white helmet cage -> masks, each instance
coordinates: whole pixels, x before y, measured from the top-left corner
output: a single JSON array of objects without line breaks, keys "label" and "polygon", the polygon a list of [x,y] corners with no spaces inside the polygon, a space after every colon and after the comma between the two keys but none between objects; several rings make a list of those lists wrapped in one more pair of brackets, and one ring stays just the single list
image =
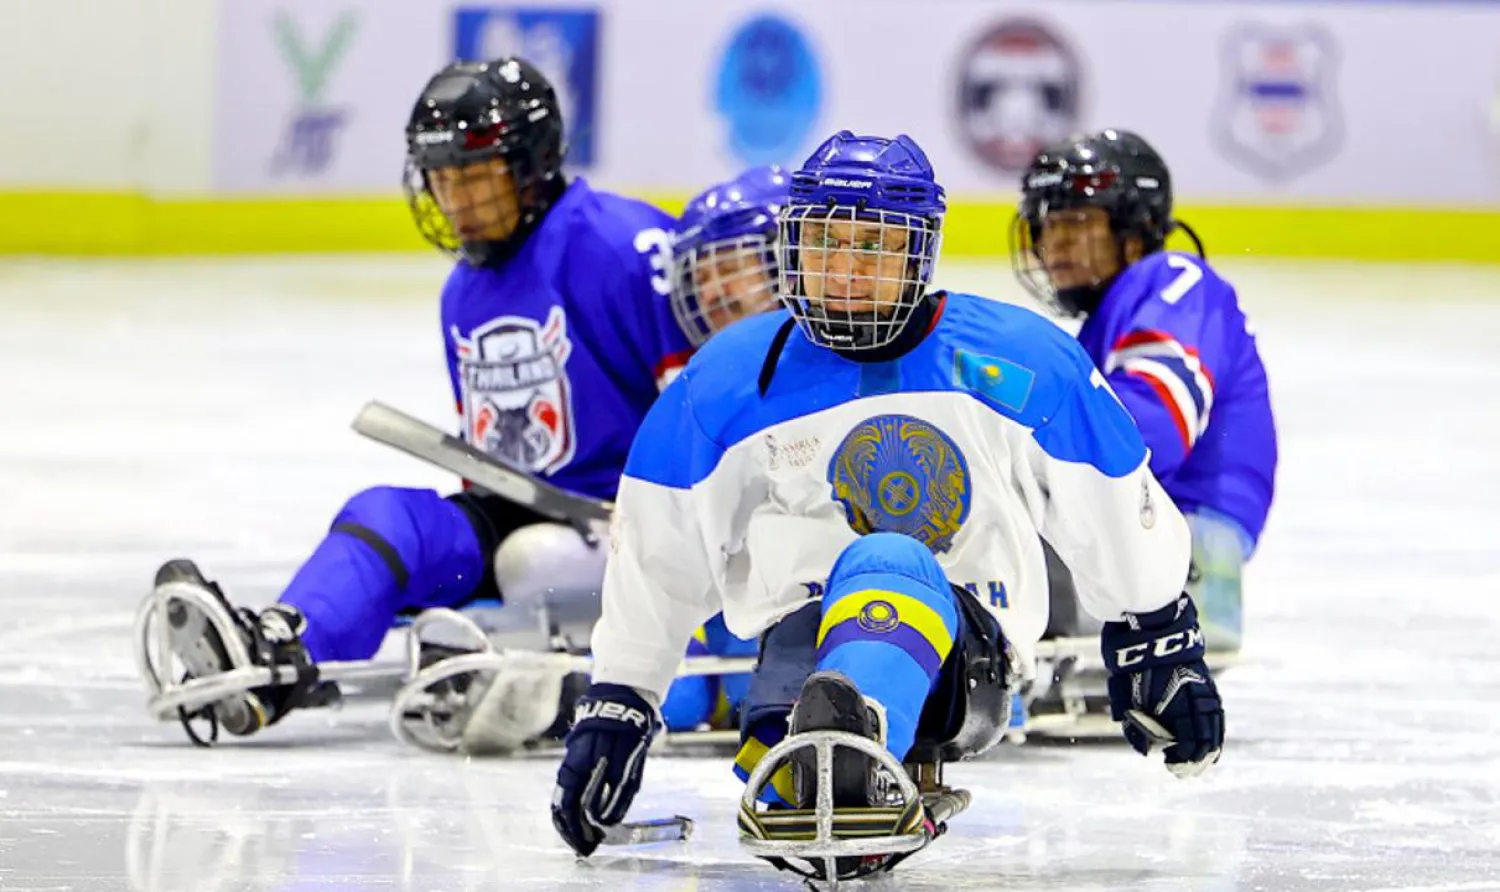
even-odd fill
[{"label": "white helmet cage", "polygon": [[779,217],[780,297],[811,342],[834,349],[871,350],[889,345],[899,337],[922,300],[931,281],[940,247],[941,217],[886,210],[862,210],[855,207],[803,204],[786,207]]},{"label": "white helmet cage", "polygon": [[[752,233],[722,239],[700,242],[687,249],[675,252],[671,295],[673,311],[688,340],[695,346],[701,346],[711,335],[738,320],[773,308],[776,303],[777,265],[773,240],[767,233]],[[680,241],[692,242],[694,233],[687,233]]]}]

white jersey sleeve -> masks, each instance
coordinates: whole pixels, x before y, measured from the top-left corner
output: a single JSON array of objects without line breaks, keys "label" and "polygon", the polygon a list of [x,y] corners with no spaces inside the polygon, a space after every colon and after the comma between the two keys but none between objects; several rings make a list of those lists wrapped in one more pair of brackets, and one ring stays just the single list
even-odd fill
[{"label": "white jersey sleeve", "polygon": [[1102,621],[1120,620],[1123,614],[1153,611],[1171,602],[1185,586],[1190,556],[1190,534],[1186,522],[1149,469],[1149,457],[1135,423],[1096,368],[1063,391],[1061,401],[1043,424],[1033,431],[1024,453],[1028,461],[1018,472],[1031,478],[1022,488],[1035,487],[1038,530],[1068,567],[1084,610]]},{"label": "white jersey sleeve", "polygon": [[616,500],[602,599],[602,614],[592,636],[593,681],[630,685],[661,703],[694,631],[719,609],[715,582],[707,536],[714,532],[700,516],[701,489],[723,452],[706,437],[693,418],[686,375],[678,375],[653,405],[635,438]]}]

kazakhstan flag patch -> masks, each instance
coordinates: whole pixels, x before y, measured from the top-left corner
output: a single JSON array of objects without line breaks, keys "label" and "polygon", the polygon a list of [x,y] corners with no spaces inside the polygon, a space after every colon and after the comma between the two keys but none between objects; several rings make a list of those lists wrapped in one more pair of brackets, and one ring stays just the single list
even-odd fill
[{"label": "kazakhstan flag patch", "polygon": [[1035,379],[1035,373],[1026,367],[1001,358],[974,353],[960,349],[955,352],[953,375],[953,382],[955,386],[979,395],[996,404],[1017,413],[1022,412],[1028,401]]}]

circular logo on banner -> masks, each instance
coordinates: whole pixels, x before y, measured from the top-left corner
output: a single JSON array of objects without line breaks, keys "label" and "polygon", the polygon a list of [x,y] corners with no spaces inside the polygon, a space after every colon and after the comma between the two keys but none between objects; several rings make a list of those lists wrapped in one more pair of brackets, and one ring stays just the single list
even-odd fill
[{"label": "circular logo on banner", "polygon": [[936,553],[946,552],[967,517],[972,500],[971,482],[965,458],[949,435],[924,420],[904,415],[880,415],[861,422],[841,441],[827,470],[834,498],[843,508],[851,528],[860,535],[876,532],[897,532],[919,540]]},{"label": "circular logo on banner", "polygon": [[960,61],[958,73],[958,120],[968,148],[986,165],[1007,173],[1022,173],[1040,149],[1076,130],[1080,119],[1080,65],[1074,52],[1056,33],[1034,20],[1012,19],[991,27],[968,47]]},{"label": "circular logo on banner", "polygon": [[715,107],[726,123],[728,150],[744,165],[802,162],[795,154],[805,143],[820,110],[822,98],[821,74],[812,46],[804,34],[788,20],[774,15],[759,15],[744,22],[732,35],[718,67]]}]

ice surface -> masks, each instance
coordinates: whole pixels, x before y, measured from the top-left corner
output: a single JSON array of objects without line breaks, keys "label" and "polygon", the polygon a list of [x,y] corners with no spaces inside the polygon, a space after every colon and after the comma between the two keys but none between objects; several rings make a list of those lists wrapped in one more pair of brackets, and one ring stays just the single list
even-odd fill
[{"label": "ice surface", "polygon": [[[370,483],[449,486],[443,475],[355,436],[346,426],[371,396],[437,422],[451,417],[434,297],[444,271],[436,260],[380,259],[233,263],[4,264],[0,278],[0,890],[83,890],[546,889],[737,890],[798,888],[790,879],[738,852],[732,824],[737,787],[724,759],[676,758],[651,762],[636,815],[689,814],[699,822],[695,840],[574,861],[554,835],[547,818],[553,759],[466,762],[398,748],[378,704],[294,716],[270,732],[208,752],[189,749],[176,726],[148,721],[126,643],[129,617],[158,563],[191,554],[244,602],[270,601],[347,495]],[[1500,891],[1500,709],[1500,270],[1310,264],[1228,265],[1259,328],[1284,438],[1279,500],[1249,578],[1247,663],[1222,677],[1231,740],[1222,764],[1199,781],[1180,781],[1119,745],[1005,747],[983,761],[951,767],[950,780],[973,788],[976,805],[936,844],[871,889]],[[948,283],[1016,299],[1004,267],[948,267]]]}]

